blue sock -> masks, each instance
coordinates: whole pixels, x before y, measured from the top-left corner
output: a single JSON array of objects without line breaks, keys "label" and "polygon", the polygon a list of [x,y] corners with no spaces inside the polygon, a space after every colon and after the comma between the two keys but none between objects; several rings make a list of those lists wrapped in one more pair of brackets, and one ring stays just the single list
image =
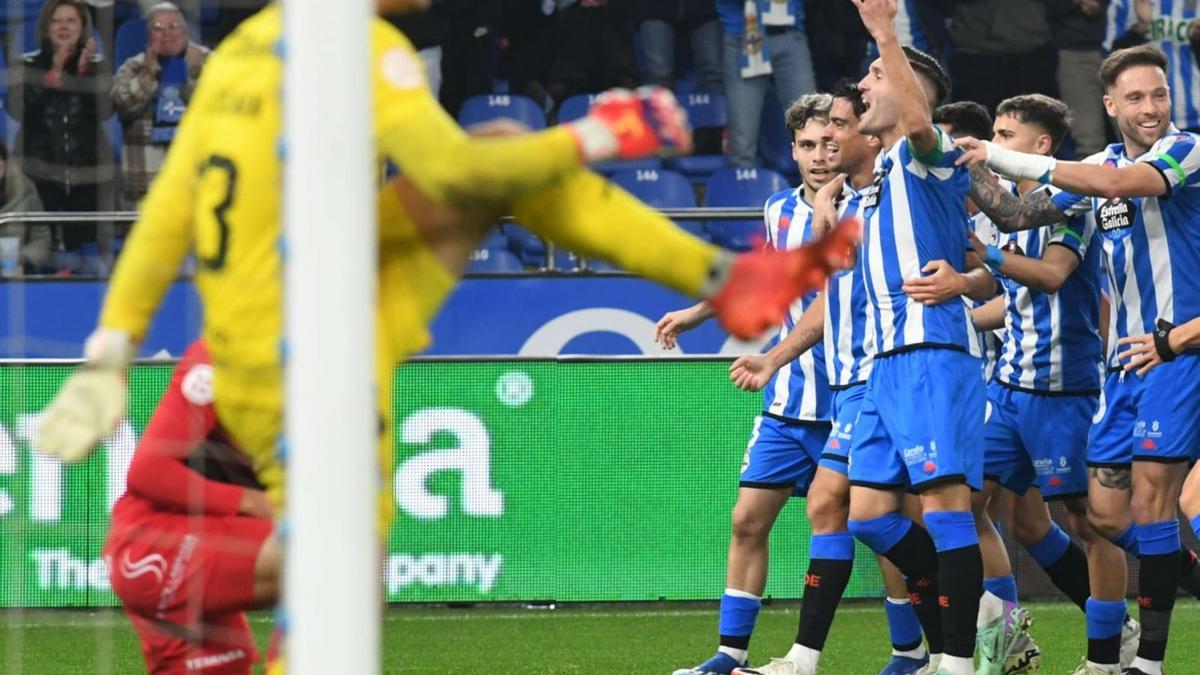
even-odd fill
[{"label": "blue sock", "polygon": [[1195,532],[1197,537],[1200,537],[1200,515],[1198,515],[1190,521],[1193,532]]},{"label": "blue sock", "polygon": [[1128,528],[1114,538],[1112,542],[1129,553],[1135,556],[1139,555],[1139,550],[1137,528],[1136,524],[1131,524]]},{"label": "blue sock", "polygon": [[1013,603],[1017,603],[1017,588],[1014,575],[1010,575],[1000,577],[989,577],[984,579],[983,584],[984,590],[990,592],[1003,600]]},{"label": "blue sock", "polygon": [[1029,546],[1025,548],[1041,568],[1048,568],[1063,557],[1071,542],[1069,535],[1056,524],[1052,523],[1050,528],[1043,538]]},{"label": "blue sock", "polygon": [[854,539],[848,531],[812,535],[810,541],[810,559],[845,560],[853,560],[854,554]]},{"label": "blue sock", "polygon": [[721,598],[719,620],[719,632],[721,639],[721,644],[740,649],[746,649],[751,635],[754,629],[761,606],[761,599],[744,592],[727,589]]},{"label": "blue sock", "polygon": [[922,639],[922,631],[920,623],[910,601],[898,602],[889,598],[885,598],[885,612],[887,617],[891,642],[896,651],[909,651],[919,646]]},{"label": "blue sock", "polygon": [[1089,598],[1086,603],[1086,629],[1088,638],[1098,640],[1106,639],[1120,634],[1127,614],[1127,609],[1125,601],[1105,601]]},{"label": "blue sock", "polygon": [[979,544],[973,516],[969,511],[937,511],[925,514],[925,523],[939,553]]},{"label": "blue sock", "polygon": [[902,539],[909,531],[913,525],[912,521],[897,512],[891,512],[875,518],[866,520],[849,520],[848,525],[849,531],[857,538],[878,554],[884,555]]},{"label": "blue sock", "polygon": [[1145,524],[1137,527],[1138,548],[1141,555],[1150,556],[1167,555],[1177,553],[1181,547],[1180,532],[1178,520],[1173,520]]}]

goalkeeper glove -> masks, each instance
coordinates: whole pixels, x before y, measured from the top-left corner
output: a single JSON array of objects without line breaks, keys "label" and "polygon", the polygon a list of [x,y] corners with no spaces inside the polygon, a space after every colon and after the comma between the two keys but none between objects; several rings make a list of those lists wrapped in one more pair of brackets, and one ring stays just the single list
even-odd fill
[{"label": "goalkeeper glove", "polygon": [[757,337],[772,326],[778,324],[793,302],[807,292],[821,288],[833,271],[853,265],[854,252],[861,230],[861,222],[853,217],[840,222],[838,227],[819,239],[792,250],[780,251],[765,249],[737,256],[724,274],[724,282],[707,301],[722,325],[729,333],[743,340]]},{"label": "goalkeeper glove", "polygon": [[82,461],[102,438],[112,433],[125,411],[126,401],[125,371],[134,354],[134,346],[128,334],[121,331],[99,328],[89,337],[84,348],[85,364],[65,382],[58,394],[45,411],[38,433],[37,446],[41,451],[58,457],[67,464]]},{"label": "goalkeeper glove", "polygon": [[612,159],[634,159],[655,155],[671,156],[691,153],[692,144],[691,132],[685,112],[670,91],[661,87],[643,87],[634,92],[622,89],[614,89],[599,95],[585,118],[563,125],[573,134],[584,160],[589,164]]}]

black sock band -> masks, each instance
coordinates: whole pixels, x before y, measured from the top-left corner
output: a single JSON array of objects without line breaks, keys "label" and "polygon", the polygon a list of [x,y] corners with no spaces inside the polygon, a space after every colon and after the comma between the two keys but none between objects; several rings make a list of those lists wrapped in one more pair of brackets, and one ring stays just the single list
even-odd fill
[{"label": "black sock band", "polygon": [[720,646],[743,650],[748,650],[748,646],[750,642],[751,637],[750,635],[740,636],[735,636],[719,635],[719,644]]},{"label": "black sock band", "polygon": [[1119,632],[1116,636],[1107,638],[1099,639],[1088,638],[1087,660],[1093,663],[1100,664],[1118,664],[1120,655],[1121,635]]},{"label": "black sock band", "polygon": [[983,580],[983,565],[979,545],[973,545],[944,551],[938,554],[939,560],[938,586],[940,590],[939,603],[941,607],[945,638],[944,654],[969,658],[973,657],[976,641],[976,623]]},{"label": "black sock band", "polygon": [[1090,594],[1090,585],[1087,558],[1081,548],[1072,542],[1057,561],[1043,568],[1056,587],[1081,609],[1085,609],[1087,600]]},{"label": "black sock band", "polygon": [[1153,661],[1162,661],[1165,653],[1172,611],[1174,607],[1181,568],[1178,554],[1171,553],[1162,555],[1139,555],[1139,602],[1142,633],[1137,656]]},{"label": "black sock band", "polygon": [[931,652],[942,653],[944,645],[944,637],[941,612],[938,603],[938,590],[937,577],[939,560],[934,543],[927,530],[914,524],[899,542],[885,553],[885,557],[895,565],[905,577],[912,604],[920,622]]},{"label": "black sock band", "polygon": [[801,608],[796,643],[819,651],[823,649],[837,608],[850,578],[853,564],[853,560],[821,559],[812,559],[805,580],[805,587]]}]

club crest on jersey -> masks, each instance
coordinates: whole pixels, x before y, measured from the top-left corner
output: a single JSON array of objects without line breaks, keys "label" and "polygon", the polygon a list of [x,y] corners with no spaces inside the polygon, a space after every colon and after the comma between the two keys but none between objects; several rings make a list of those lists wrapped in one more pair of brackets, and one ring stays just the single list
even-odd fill
[{"label": "club crest on jersey", "polygon": [[1136,216],[1136,206],[1130,198],[1112,198],[1101,203],[1097,210],[1097,221],[1101,230],[1106,233],[1130,229]]}]

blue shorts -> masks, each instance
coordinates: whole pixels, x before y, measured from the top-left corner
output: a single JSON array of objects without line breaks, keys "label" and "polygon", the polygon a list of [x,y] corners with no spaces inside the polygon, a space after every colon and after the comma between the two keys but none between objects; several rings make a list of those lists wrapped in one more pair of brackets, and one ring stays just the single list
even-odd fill
[{"label": "blue shorts", "polygon": [[1200,355],[1189,353],[1179,356],[1175,361],[1158,366],[1144,377],[1130,375],[1133,407],[1136,416],[1132,429],[1132,456],[1135,461],[1175,462],[1194,461],[1200,456]]},{"label": "blue shorts", "polygon": [[1132,376],[1127,376],[1123,370],[1113,370],[1107,374],[1098,408],[1093,419],[1088,439],[1087,466],[1114,467],[1128,467],[1132,460],[1131,435],[1135,420],[1135,412],[1132,402]]},{"label": "blue shorts", "polygon": [[1023,496],[1030,486],[1036,484],[1046,501],[1087,496],[1087,474],[1086,457],[1089,429],[1098,404],[1098,395],[1049,395],[1015,390],[993,381],[987,386],[988,401],[985,428],[985,451],[984,476]]},{"label": "blue shorts", "polygon": [[828,422],[786,422],[771,416],[761,415],[756,417],[753,430],[744,456],[739,483],[741,487],[772,489],[792,487],[795,496],[804,496],[813,479],[822,448],[829,434],[830,426]]},{"label": "blue shorts", "polygon": [[832,391],[831,406],[831,415],[833,425],[820,457],[819,466],[836,472],[844,476],[848,476],[848,467],[853,429],[858,420],[859,412],[866,388],[865,384],[857,384],[846,388]]},{"label": "blue shorts", "polygon": [[910,487],[916,490],[936,484],[959,482],[979,491],[983,482],[983,438],[979,431],[985,416],[986,395],[978,358],[964,352],[941,348],[921,348],[876,359],[852,435],[849,474],[851,485],[891,489]]}]

